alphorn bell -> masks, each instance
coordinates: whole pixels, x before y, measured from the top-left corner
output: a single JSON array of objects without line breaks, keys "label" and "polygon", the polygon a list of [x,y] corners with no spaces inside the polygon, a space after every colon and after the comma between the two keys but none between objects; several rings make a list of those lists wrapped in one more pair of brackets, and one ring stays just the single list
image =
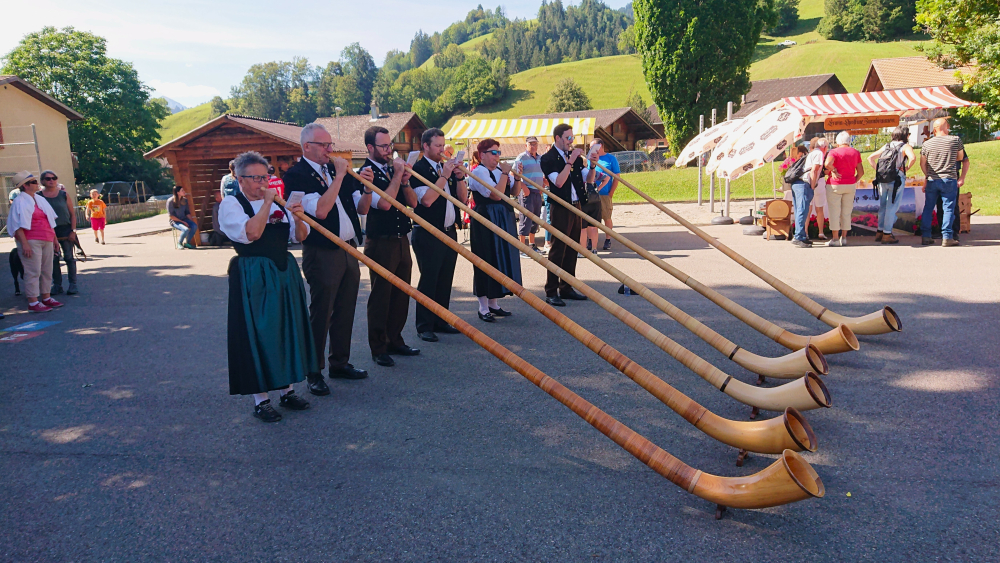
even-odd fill
[{"label": "alphorn bell", "polygon": [[793,302],[821,321],[832,327],[844,324],[856,334],[863,335],[874,335],[902,331],[901,320],[891,307],[886,306],[881,310],[859,317],[848,317],[833,312],[757,266],[662,204],[602,165],[597,164],[602,169],[616,179],[706,242],[719,250],[780,292]]},{"label": "alphorn bell", "polygon": [[[829,367],[822,353],[814,346],[808,346],[780,358],[766,358],[753,353],[735,344],[655,293],[644,285],[628,276],[588,250],[511,198],[508,198],[510,204],[571,248],[581,254],[620,282],[624,284],[731,360],[743,367],[760,375],[784,379],[793,379],[801,377],[808,371],[814,371],[820,374],[828,374]],[[496,187],[481,179],[472,177],[479,183],[494,193],[503,195]],[[538,253],[530,253],[534,258]]]},{"label": "alphorn bell", "polygon": [[[673,341],[643,321],[580,281],[545,258],[531,256],[549,270],[570,284],[618,319],[677,360],[721,391],[740,402],[763,410],[783,411],[788,407],[805,410],[831,406],[830,393],[817,374],[808,371],[801,379],[771,388],[755,387],[735,379]],[[495,234],[528,255],[537,255],[517,239],[476,212],[444,190],[424,178],[407,166],[413,176],[417,178],[489,229]]]},{"label": "alphorn bell", "polygon": [[797,350],[813,345],[824,354],[833,354],[859,350],[859,344],[856,337],[849,327],[842,324],[821,335],[805,336],[793,333],[763,318],[667,263],[634,242],[555,195],[547,188],[515,172],[518,177],[546,194],[549,198],[624,245],[689,287],[707,298],[746,324],[788,349]]},{"label": "alphorn bell", "polygon": [[[804,458],[790,450],[783,451],[780,459],[758,473],[743,477],[723,477],[704,473],[687,465],[562,385],[411,286],[301,212],[296,212],[296,217],[306,222],[349,254],[454,327],[551,396],[563,404],[621,447],[661,475],[690,493],[721,506],[750,509],[776,506],[825,495],[825,489],[820,477]],[[285,200],[276,196],[275,201],[284,206]]]},{"label": "alphorn bell", "polygon": [[355,177],[423,228],[509,290],[660,400],[694,426],[721,442],[743,450],[761,453],[780,453],[786,449],[816,451],[817,441],[811,427],[802,415],[793,408],[787,408],[780,418],[754,422],[739,422],[725,419],[709,411],[582,327],[460,244],[443,233],[423,218],[360,176]]}]

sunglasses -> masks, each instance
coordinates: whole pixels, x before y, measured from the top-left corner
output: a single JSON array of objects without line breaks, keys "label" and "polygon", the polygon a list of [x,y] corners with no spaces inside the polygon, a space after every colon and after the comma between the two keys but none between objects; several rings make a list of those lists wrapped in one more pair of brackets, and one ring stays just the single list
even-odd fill
[{"label": "sunglasses", "polygon": [[492,150],[484,151],[484,153],[489,154],[491,154],[495,156],[499,156],[501,155],[501,151],[499,150],[494,150],[496,149]]},{"label": "sunglasses", "polygon": [[52,176],[48,176],[50,177],[46,177],[42,178],[42,181],[53,181],[58,180],[58,177]]},{"label": "sunglasses", "polygon": [[24,185],[37,185],[38,183],[38,181],[34,179],[32,179],[25,182],[24,181]]}]

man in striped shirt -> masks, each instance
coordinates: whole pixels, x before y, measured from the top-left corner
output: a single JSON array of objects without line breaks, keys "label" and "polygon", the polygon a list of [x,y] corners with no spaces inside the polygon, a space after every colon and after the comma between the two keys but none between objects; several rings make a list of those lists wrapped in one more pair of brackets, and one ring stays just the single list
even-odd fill
[{"label": "man in striped shirt", "polygon": [[931,228],[932,214],[940,198],[942,202],[944,216],[938,218],[942,231],[942,246],[948,247],[959,245],[953,228],[959,189],[964,183],[968,168],[964,167],[959,175],[957,164],[965,160],[964,145],[959,137],[951,135],[947,119],[941,118],[934,121],[934,136],[922,144],[920,165],[926,179],[926,184],[924,188],[925,200],[921,218],[922,245],[933,245]]},{"label": "man in striped shirt", "polygon": [[[515,170],[540,186],[545,186],[545,179],[540,164],[541,157],[538,153],[539,143],[537,137],[531,136],[526,139],[526,151],[520,154],[515,160]],[[524,214],[520,214],[518,233],[521,242],[526,243],[526,237],[532,249],[537,252],[542,252],[536,245],[535,236],[540,227]],[[540,215],[542,206],[542,196],[540,190],[525,181],[525,185],[529,190],[527,194],[518,196],[521,204],[535,215]]]}]

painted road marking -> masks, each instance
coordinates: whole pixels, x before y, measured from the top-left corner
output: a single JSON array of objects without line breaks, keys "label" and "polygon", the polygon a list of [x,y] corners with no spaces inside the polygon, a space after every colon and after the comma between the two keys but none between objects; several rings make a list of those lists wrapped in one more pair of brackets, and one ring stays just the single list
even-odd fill
[{"label": "painted road marking", "polygon": [[61,322],[62,321],[36,321],[34,322],[29,322],[0,330],[0,332],[24,332],[35,331],[52,326]]},{"label": "painted road marking", "polygon": [[3,333],[3,336],[0,336],[0,342],[9,343],[16,343],[44,334],[44,332],[9,332],[7,333]]}]

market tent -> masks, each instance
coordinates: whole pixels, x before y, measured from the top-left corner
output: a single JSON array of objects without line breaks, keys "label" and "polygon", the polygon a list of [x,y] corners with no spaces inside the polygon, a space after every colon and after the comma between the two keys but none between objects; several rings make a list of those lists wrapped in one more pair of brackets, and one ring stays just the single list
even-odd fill
[{"label": "market tent", "polygon": [[575,136],[582,137],[594,136],[594,118],[542,118],[540,119],[503,119],[481,120],[458,120],[445,135],[446,140],[479,140],[489,138],[510,142],[524,142],[525,137],[532,136],[538,137],[541,142],[552,142],[552,130],[557,124],[566,123],[572,126]]},{"label": "market tent", "polygon": [[898,115],[902,117],[910,113],[924,110],[965,107],[979,105],[956,97],[946,86],[846,94],[792,97],[784,98],[783,102],[788,107],[794,108],[814,121],[820,118],[876,115]]}]

